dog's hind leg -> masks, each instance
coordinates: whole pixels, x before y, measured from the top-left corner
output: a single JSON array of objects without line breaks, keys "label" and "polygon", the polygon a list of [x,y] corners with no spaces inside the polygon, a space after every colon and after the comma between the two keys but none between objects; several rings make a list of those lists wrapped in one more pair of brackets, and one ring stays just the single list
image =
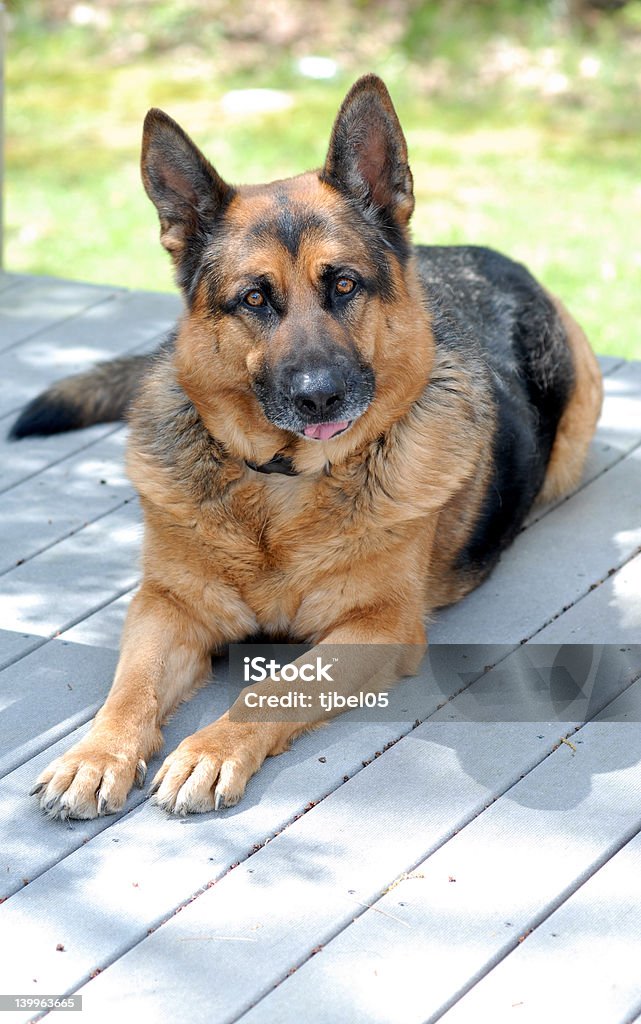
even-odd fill
[{"label": "dog's hind leg", "polygon": [[569,399],[558,425],[543,485],[536,500],[540,503],[551,501],[568,493],[578,486],[589,447],[601,409],[603,390],[601,372],[596,358],[584,332],[559,299],[550,295],[565,330],[568,344],[572,357],[574,373],[574,382]]}]

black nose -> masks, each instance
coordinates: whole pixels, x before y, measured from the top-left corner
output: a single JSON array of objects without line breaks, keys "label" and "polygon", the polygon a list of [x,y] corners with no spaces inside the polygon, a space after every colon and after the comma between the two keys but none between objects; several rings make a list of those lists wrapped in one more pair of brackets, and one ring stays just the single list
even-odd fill
[{"label": "black nose", "polygon": [[306,371],[297,371],[292,375],[290,387],[293,401],[298,410],[305,415],[320,420],[328,420],[339,408],[345,396],[346,386],[345,378],[334,366]]}]

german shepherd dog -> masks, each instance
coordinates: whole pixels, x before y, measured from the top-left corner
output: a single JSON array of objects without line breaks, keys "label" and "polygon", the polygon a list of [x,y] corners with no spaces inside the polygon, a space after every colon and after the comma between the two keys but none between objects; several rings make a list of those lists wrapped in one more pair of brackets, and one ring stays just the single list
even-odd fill
[{"label": "german shepherd dog", "polygon": [[[460,599],[485,578],[520,528],[533,502],[557,497],[577,486],[602,401],[599,366],[578,323],[522,266],[484,247],[413,247],[407,228],[415,201],[405,139],[383,81],[370,74],[356,82],[338,112],[323,169],[261,186],[232,187],[224,181],[179,126],[159,109],[148,112],[143,136],[141,177],[160,218],[162,244],[171,254],[186,308],[172,336],[153,355],[116,359],[55,385],[32,402],[13,427],[13,437],[62,431],[129,415],[128,470],[140,496],[144,517],[143,579],[127,617],[115,681],[87,736],[45,770],[32,791],[51,817],[90,818],[120,810],[133,783],[143,784],[147,760],[162,747],[161,724],[210,675],[212,651],[259,633],[314,644],[387,645],[395,678],[410,671],[402,652],[425,647],[425,621],[432,610]],[[181,743],[160,768],[152,787],[158,805],[178,815],[235,805],[266,757],[284,752],[297,735],[330,717],[320,710],[312,721],[247,721],[233,715],[234,708]],[[372,677],[372,659],[362,656],[341,681],[342,692],[362,693]],[[283,693],[279,678],[262,684],[262,694]]]}]

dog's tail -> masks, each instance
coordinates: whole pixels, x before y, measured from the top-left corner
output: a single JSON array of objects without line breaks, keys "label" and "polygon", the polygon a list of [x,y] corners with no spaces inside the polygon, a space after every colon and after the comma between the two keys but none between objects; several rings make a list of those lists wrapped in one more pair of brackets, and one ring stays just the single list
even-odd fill
[{"label": "dog's tail", "polygon": [[8,436],[14,440],[33,435],[48,435],[81,428],[98,423],[120,420],[124,417],[156,355],[152,353],[121,357],[97,364],[89,370],[60,380],[38,395],[27,405],[13,425]]}]

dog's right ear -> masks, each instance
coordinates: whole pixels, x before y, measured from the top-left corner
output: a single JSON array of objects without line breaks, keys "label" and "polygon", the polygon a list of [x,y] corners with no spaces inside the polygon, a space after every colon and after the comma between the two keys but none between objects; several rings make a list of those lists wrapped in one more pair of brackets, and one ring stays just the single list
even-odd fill
[{"label": "dog's right ear", "polygon": [[187,288],[214,223],[226,206],[234,193],[233,188],[225,183],[201,152],[177,123],[160,109],[151,109],[145,118],[142,143],[141,170],[145,190],[157,209],[161,227],[161,243],[170,252],[176,267],[178,282],[183,288]]}]

